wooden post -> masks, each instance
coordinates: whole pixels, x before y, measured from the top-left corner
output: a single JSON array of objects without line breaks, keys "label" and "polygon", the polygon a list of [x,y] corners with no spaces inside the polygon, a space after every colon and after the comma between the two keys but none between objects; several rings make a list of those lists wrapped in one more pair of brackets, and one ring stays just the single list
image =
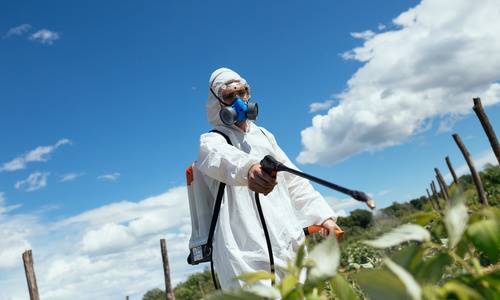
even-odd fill
[{"label": "wooden post", "polygon": [[170,271],[169,264],[165,239],[161,239],[160,241],[163,264],[164,274],[165,284],[166,290],[165,288],[166,299],[169,300],[175,300],[175,296],[174,296],[171,284],[170,275]]},{"label": "wooden post", "polygon": [[432,199],[428,189],[426,187],[427,197],[428,195],[428,200],[431,204],[432,208],[436,211],[437,211],[437,209],[434,203],[433,199]]},{"label": "wooden post", "polygon": [[29,291],[30,299],[33,300],[40,300],[38,292],[38,290],[35,273],[34,270],[32,254],[32,250],[26,250],[22,255],[27,282]]},{"label": "wooden post", "polygon": [[446,188],[444,187],[443,186],[442,182],[440,181],[438,176],[436,174],[436,179],[440,188],[440,193],[441,197],[445,200],[445,203],[449,204],[449,200],[446,192]]},{"label": "wooden post", "polygon": [[438,168],[434,168],[436,174],[436,178],[443,192],[446,201],[447,199],[447,202],[449,197],[447,185],[445,181]]},{"label": "wooden post", "polygon": [[441,208],[438,194],[435,186],[434,181],[431,181],[431,189],[433,193],[433,195],[439,209],[440,211],[441,209]]},{"label": "wooden post", "polygon": [[474,105],[473,108],[482,125],[483,128],[489,140],[491,146],[500,165],[500,148],[496,135],[482,106],[482,104],[480,98],[473,98]]},{"label": "wooden post", "polygon": [[458,134],[454,134],[452,135],[457,145],[461,151],[470,169],[472,178],[476,186],[480,203],[484,205],[488,205],[488,201],[482,185],[480,177],[476,170],[472,159],[471,158],[470,154]]},{"label": "wooden post", "polygon": [[447,155],[445,159],[447,164],[447,165],[453,178],[454,183],[457,185],[458,185],[458,179],[453,167],[450,160],[448,156]]}]

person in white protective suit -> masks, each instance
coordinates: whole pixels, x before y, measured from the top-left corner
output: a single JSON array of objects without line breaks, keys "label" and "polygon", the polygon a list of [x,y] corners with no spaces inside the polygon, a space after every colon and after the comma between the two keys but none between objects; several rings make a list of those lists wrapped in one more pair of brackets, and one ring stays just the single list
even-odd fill
[{"label": "person in white protective suit", "polygon": [[[229,145],[223,136],[214,132],[202,134],[200,138],[199,154],[196,164],[215,199],[219,182],[227,183],[213,242],[213,263],[222,289],[241,287],[244,283],[234,278],[243,273],[261,270],[269,271],[269,258],[263,229],[256,209],[255,192],[260,193],[260,199],[272,247],[276,266],[285,266],[288,260],[293,259],[298,248],[304,240],[303,226],[315,224],[322,225],[329,231],[324,234],[333,234],[338,227],[335,222],[337,216],[320,194],[312,186],[309,181],[289,173],[281,172],[274,178],[261,169],[260,162],[265,155],[271,155],[288,166],[297,169],[278,145],[273,134],[248,119],[233,125],[227,125],[221,121],[220,110],[231,105],[237,97],[248,103],[250,96],[249,84],[235,72],[226,68],[220,68],[213,72],[209,81],[209,94],[206,104],[209,123],[229,137],[233,145]],[[281,275],[278,268],[275,273],[278,281]],[[268,280],[259,284],[268,284]]]}]

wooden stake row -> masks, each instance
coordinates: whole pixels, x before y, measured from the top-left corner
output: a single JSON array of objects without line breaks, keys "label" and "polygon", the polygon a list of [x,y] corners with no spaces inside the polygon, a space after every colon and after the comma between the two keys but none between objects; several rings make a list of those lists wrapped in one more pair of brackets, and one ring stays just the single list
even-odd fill
[{"label": "wooden stake row", "polygon": [[[488,200],[482,184],[481,179],[476,169],[470,154],[459,135],[455,132],[452,136],[468,165],[474,184],[475,184],[479,200],[482,205],[488,205]],[[474,105],[473,108],[482,125],[489,140],[494,153],[500,165],[500,147],[496,135],[482,106],[480,98],[473,98]],[[448,187],[438,168],[435,168],[436,178],[441,190],[441,197],[448,203],[449,200]],[[428,189],[426,189],[429,200],[434,209],[438,209],[441,210],[438,194],[435,185],[433,180],[430,184],[436,204],[435,206]],[[448,156],[446,156],[445,160],[448,167],[453,178],[453,183],[457,185],[458,183],[458,179]]]},{"label": "wooden stake row", "polygon": [[[38,290],[36,278],[34,268],[34,264],[32,254],[32,250],[26,250],[22,255],[27,282],[30,298],[30,300],[40,300]],[[164,275],[166,290],[166,300],[176,300],[172,289],[170,277],[170,270],[167,251],[165,239],[161,239],[160,243],[163,263]],[[126,300],[129,300],[129,296],[126,296]]]}]

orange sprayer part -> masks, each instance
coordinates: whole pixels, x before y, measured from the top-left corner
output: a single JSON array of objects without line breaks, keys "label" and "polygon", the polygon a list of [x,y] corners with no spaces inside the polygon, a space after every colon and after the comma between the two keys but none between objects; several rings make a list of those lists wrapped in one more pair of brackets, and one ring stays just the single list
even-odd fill
[{"label": "orange sprayer part", "polygon": [[[326,229],[326,228],[320,225],[310,225],[312,226],[308,226],[307,229],[309,234],[312,234],[320,232],[322,229]],[[335,232],[337,239],[343,238],[344,232],[343,230],[338,228],[338,229],[335,230]]]},{"label": "orange sprayer part", "polygon": [[190,165],[186,170],[186,180],[188,187],[193,181],[193,172],[192,165]]}]

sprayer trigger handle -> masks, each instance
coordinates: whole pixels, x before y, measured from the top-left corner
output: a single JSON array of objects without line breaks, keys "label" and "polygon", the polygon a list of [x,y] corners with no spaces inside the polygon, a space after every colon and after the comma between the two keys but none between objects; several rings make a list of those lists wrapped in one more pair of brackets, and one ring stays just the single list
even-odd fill
[{"label": "sprayer trigger handle", "polygon": [[270,175],[274,177],[276,176],[278,165],[280,164],[275,158],[270,155],[266,155],[261,161],[260,164],[263,170]]}]

